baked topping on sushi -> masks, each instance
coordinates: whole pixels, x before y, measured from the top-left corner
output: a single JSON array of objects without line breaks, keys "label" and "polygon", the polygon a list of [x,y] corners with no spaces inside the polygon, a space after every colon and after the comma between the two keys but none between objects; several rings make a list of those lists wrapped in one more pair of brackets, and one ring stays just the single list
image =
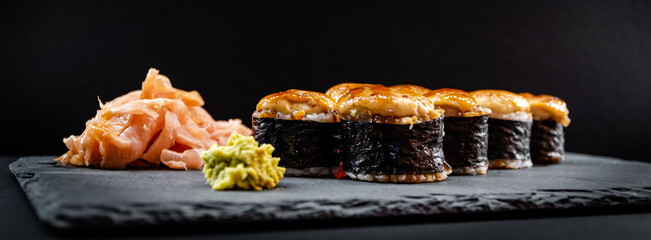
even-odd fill
[{"label": "baked topping on sushi", "polygon": [[304,120],[320,122],[337,122],[337,117],[334,110],[335,104],[333,100],[325,94],[317,92],[293,89],[287,91],[271,94],[266,96],[259,101],[254,112],[253,117],[258,118],[272,118],[288,120]]},{"label": "baked topping on sushi", "polygon": [[431,100],[432,100],[435,105],[444,109],[446,117],[473,117],[491,114],[491,109],[479,105],[477,102],[469,93],[458,89],[444,88],[442,89],[433,90],[423,94]]},{"label": "baked topping on sushi", "polygon": [[389,88],[409,88],[414,90],[420,93],[421,94],[425,94],[432,90],[429,89],[421,86],[416,85],[406,84],[402,84],[398,85],[394,85]]},{"label": "baked topping on sushi", "polygon": [[378,85],[370,87],[361,87],[353,89],[341,97],[337,103],[337,107],[342,119],[379,123],[398,124],[414,124],[427,121],[441,117],[444,113],[443,109],[434,106],[432,102],[421,94],[414,90],[409,88],[390,88]]},{"label": "baked topping on sushi", "polygon": [[378,84],[358,83],[341,83],[336,85],[335,85],[328,89],[325,93],[325,94],[331,98],[336,101],[337,100],[342,96],[346,94],[349,91],[355,88],[362,87],[370,87],[375,86]]},{"label": "baked topping on sushi", "polygon": [[511,92],[503,90],[477,90],[470,93],[480,105],[491,109],[492,113],[489,118],[518,121],[532,121],[532,116],[530,110],[530,106],[526,98]]},{"label": "baked topping on sushi", "polygon": [[520,95],[524,97],[528,100],[534,120],[542,121],[550,119],[558,123],[560,123],[565,127],[569,126],[570,122],[569,111],[565,102],[561,99],[553,96],[547,95],[534,95],[530,93],[520,93]]}]

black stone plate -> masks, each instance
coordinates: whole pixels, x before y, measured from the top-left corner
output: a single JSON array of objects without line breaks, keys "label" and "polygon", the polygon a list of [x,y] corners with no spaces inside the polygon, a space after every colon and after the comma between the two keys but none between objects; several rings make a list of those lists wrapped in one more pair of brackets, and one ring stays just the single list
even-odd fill
[{"label": "black stone plate", "polygon": [[9,168],[14,174],[42,222],[59,229],[147,226],[174,224],[316,220],[351,218],[405,216],[424,216],[446,214],[479,213],[549,209],[577,209],[591,207],[637,206],[651,206],[651,164],[580,154],[568,153],[565,162],[559,165],[541,166],[518,170],[490,170],[485,176],[451,176],[444,182],[420,184],[386,184],[347,180],[285,177],[275,189],[257,192],[251,191],[213,191],[206,183],[200,170],[185,171],[157,169],[141,170],[105,170],[56,165],[52,157],[24,157],[11,164]]}]

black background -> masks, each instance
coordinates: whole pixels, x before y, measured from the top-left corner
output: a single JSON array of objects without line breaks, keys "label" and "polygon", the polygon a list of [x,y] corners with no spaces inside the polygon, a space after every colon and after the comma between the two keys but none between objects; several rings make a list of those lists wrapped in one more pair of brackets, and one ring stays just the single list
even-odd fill
[{"label": "black background", "polygon": [[229,1],[225,2],[111,1],[3,2],[0,11],[0,44],[2,51],[0,75],[0,96],[2,105],[0,153],[21,155],[60,154],[67,150],[60,139],[83,131],[85,122],[98,110],[97,96],[106,101],[138,88],[149,67],[155,67],[170,78],[174,86],[186,90],[198,90],[207,103],[205,107],[216,119],[241,118],[250,127],[250,116],[258,100],[268,94],[292,88],[321,91],[339,82],[366,82],[386,84],[412,83],[431,88],[453,87],[468,90],[491,88],[557,95],[567,101],[571,112],[572,123],[567,130],[567,150],[649,161],[651,150],[651,107],[647,93],[651,87],[651,1],[408,1],[383,2],[313,1]]}]

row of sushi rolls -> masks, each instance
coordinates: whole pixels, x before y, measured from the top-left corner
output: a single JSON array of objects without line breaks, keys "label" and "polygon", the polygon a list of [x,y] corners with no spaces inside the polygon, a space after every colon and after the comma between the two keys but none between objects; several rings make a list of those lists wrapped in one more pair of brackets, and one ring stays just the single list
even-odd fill
[{"label": "row of sushi rolls", "polygon": [[348,178],[363,181],[401,183],[421,183],[443,181],[450,175],[484,175],[490,169],[517,169],[528,168],[535,164],[557,164],[564,160],[564,128],[570,124],[569,112],[565,102],[559,98],[548,95],[518,94],[503,90],[478,90],[469,92],[448,88],[434,89],[408,84],[389,86],[365,83],[340,83],[323,92],[293,89],[268,95],[259,100],[252,117],[252,130],[243,125],[240,120],[216,121],[203,108],[204,101],[196,90],[189,92],[173,88],[168,78],[158,73],[157,69],[150,69],[141,89],[101,104],[96,116],[86,122],[86,130],[80,135],[63,139],[69,151],[57,159],[62,164],[113,169],[140,167],[165,166],[176,169],[202,169],[213,189],[256,189],[273,188],[283,176]]}]

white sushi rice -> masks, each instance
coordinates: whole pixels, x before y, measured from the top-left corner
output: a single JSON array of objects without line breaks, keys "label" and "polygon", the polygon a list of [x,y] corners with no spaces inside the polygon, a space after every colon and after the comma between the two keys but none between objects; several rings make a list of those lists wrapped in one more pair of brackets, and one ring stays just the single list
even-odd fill
[{"label": "white sushi rice", "polygon": [[308,176],[310,177],[327,176],[335,174],[333,173],[338,170],[338,166],[335,166],[331,167],[313,167],[300,169],[292,168],[286,168],[285,176],[295,177],[299,177]]},{"label": "white sushi rice", "polygon": [[[328,112],[324,113],[313,113],[307,114],[303,117],[303,121],[327,122],[335,122],[336,120],[334,113]],[[277,112],[275,118],[278,119],[288,120],[292,120],[292,114],[287,114],[279,112]],[[254,113],[253,117],[257,117],[260,113]],[[292,113],[296,115],[296,112]]]},{"label": "white sushi rice", "polygon": [[489,160],[489,168],[496,169],[502,168],[509,169],[515,169],[528,168],[532,166],[533,165],[531,159],[527,159],[523,160],[519,159],[492,159],[494,160]]},{"label": "white sushi rice", "polygon": [[491,118],[506,120],[517,121],[528,122],[532,122],[532,114],[529,112],[523,112],[519,111],[517,112],[513,112],[505,114],[493,113],[490,115],[490,119]]},{"label": "white sushi rice", "polygon": [[389,182],[396,183],[422,183],[431,182],[442,181],[446,179],[449,171],[438,173],[414,174],[366,174],[358,173],[346,172],[347,176],[352,179],[357,180],[376,182],[381,182],[385,183]]},{"label": "white sushi rice", "polygon": [[455,175],[485,175],[488,169],[488,164],[485,165],[481,166],[472,166],[456,168],[453,169],[452,172]]},{"label": "white sushi rice", "polygon": [[336,119],[333,113],[311,113],[313,114],[308,114],[302,119],[305,121],[327,122],[335,122]]},{"label": "white sushi rice", "polygon": [[[327,113],[314,113],[306,114],[301,120],[307,121],[324,122],[336,122],[336,116],[334,113],[330,112],[325,112]],[[278,111],[274,117],[274,118],[278,119],[287,120],[292,120],[292,116],[297,114],[298,112],[296,111],[291,114],[283,113]],[[263,111],[255,111],[252,116],[256,118],[258,118]]]}]

